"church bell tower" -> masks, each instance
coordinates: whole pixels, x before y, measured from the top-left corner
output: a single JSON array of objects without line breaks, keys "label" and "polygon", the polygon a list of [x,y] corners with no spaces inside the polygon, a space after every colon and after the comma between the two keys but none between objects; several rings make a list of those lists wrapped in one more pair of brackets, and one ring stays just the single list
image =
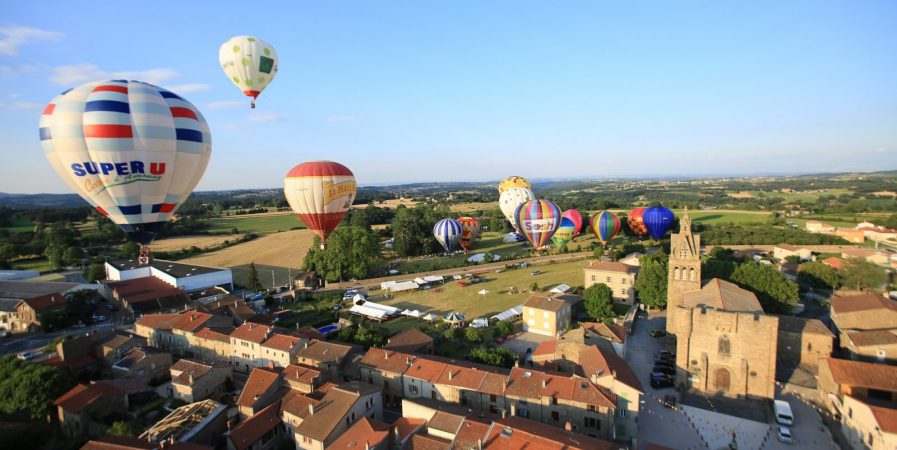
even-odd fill
[{"label": "church bell tower", "polygon": [[688,215],[688,208],[686,207],[683,216],[680,220],[680,228],[679,233],[671,234],[671,241],[668,268],[668,288],[667,307],[668,311],[683,303],[682,293],[700,289],[701,283],[700,236],[691,234],[691,220]]}]

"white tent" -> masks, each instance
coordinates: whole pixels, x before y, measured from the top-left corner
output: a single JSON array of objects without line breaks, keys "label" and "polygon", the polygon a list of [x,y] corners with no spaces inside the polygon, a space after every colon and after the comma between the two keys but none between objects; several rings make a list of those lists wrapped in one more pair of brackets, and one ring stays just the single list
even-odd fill
[{"label": "white tent", "polygon": [[405,309],[405,310],[401,312],[401,315],[418,318],[420,318],[422,314],[419,310],[413,310]]},{"label": "white tent", "polygon": [[518,242],[520,241],[519,237],[520,236],[513,232],[506,234],[503,239],[504,244],[505,243],[509,243]]},{"label": "white tent", "polygon": [[437,317],[431,313],[427,313],[423,318],[423,320],[430,322],[436,321]]},{"label": "white tent", "polygon": [[489,326],[489,324],[488,319],[484,318],[477,318],[470,322],[469,327],[474,328],[485,328]]},{"label": "white tent", "polygon": [[487,289],[483,289],[479,291],[478,290],[478,295],[484,295],[484,296],[489,294],[489,291]]},{"label": "white tent", "polygon": [[491,317],[493,319],[500,320],[514,320],[522,316],[523,309],[523,305],[519,305],[502,312]]},{"label": "white tent", "polygon": [[561,284],[550,290],[551,293],[563,294],[570,290],[570,286],[566,284]]},{"label": "white tent", "polygon": [[364,304],[359,305],[353,305],[349,312],[353,314],[364,316],[377,320],[382,320],[388,317],[388,314],[383,310],[367,306]]},{"label": "white tent", "polygon": [[403,281],[399,282],[393,282],[385,288],[387,291],[392,293],[396,292],[400,292],[412,290],[417,290],[419,287],[418,283],[411,281]]},{"label": "white tent", "polygon": [[[485,253],[477,253],[467,258],[467,261],[470,262],[477,263],[481,263],[485,261]],[[501,259],[501,255],[493,255],[493,261],[498,261]]]}]

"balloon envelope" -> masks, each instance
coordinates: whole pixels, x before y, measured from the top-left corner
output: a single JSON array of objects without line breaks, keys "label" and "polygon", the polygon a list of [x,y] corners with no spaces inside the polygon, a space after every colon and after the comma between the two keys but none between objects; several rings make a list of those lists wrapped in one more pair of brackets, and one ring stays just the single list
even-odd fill
[{"label": "balloon envelope", "polygon": [[605,244],[608,242],[619,232],[621,225],[620,219],[614,214],[609,211],[601,211],[593,216],[590,222],[591,229],[601,243]]},{"label": "balloon envelope", "polygon": [[532,189],[532,184],[526,179],[522,177],[516,176],[511,176],[502,180],[499,184],[498,190],[500,194],[508,189],[518,187],[516,188]]},{"label": "balloon envelope", "polygon": [[548,200],[531,200],[519,206],[514,214],[517,228],[536,249],[540,248],[546,245],[550,240],[559,226],[561,218],[561,214],[559,209],[556,204]]},{"label": "balloon envelope", "polygon": [[643,215],[646,209],[647,208],[635,208],[628,214],[627,219],[627,224],[630,230],[634,235],[639,236],[645,236],[648,232],[644,222]]},{"label": "balloon envelope", "polygon": [[434,227],[433,232],[434,236],[447,252],[452,252],[456,250],[461,239],[462,233],[462,225],[458,220],[447,218],[439,221]]},{"label": "balloon envelope", "polygon": [[247,96],[256,99],[270,83],[274,77],[278,69],[279,62],[277,54],[272,46],[266,42],[258,38],[250,36],[235,36],[222,44],[219,50],[219,62],[222,69],[234,85]]},{"label": "balloon envelope", "polygon": [[40,138],[46,157],[55,171],[71,188],[101,213],[118,225],[132,240],[145,245],[150,243],[175,211],[188,197],[204,173],[211,153],[211,136],[207,122],[195,106],[171,91],[139,81],[113,80],[88,83],[66,91],[54,99],[45,107],[40,120]]},{"label": "balloon envelope", "polygon": [[568,209],[562,213],[562,217],[571,220],[574,225],[575,231],[573,237],[578,236],[581,232],[583,224],[583,218],[581,214],[577,210],[573,209]]},{"label": "balloon envelope", "polygon": [[472,217],[461,217],[456,220],[462,225],[462,233],[459,244],[462,249],[466,251],[471,248],[480,233],[480,226],[477,220]]},{"label": "balloon envelope", "polygon": [[675,217],[673,212],[669,209],[662,206],[648,208],[643,215],[644,222],[649,234],[655,239],[659,239],[663,238],[667,231],[671,229]]},{"label": "balloon envelope", "polygon": [[515,212],[519,206],[527,202],[536,199],[533,193],[529,188],[515,187],[511,187],[500,194],[499,205],[502,212],[511,224],[518,232],[515,216]]},{"label": "balloon envelope", "polygon": [[284,179],[284,194],[290,206],[304,224],[324,241],[331,232],[345,216],[353,202],[356,194],[356,181],[353,173],[346,167],[333,161],[310,161],[301,163],[290,170]]},{"label": "balloon envelope", "polygon": [[551,239],[552,245],[557,248],[563,248],[571,241],[576,234],[576,228],[575,223],[570,219],[563,216],[561,222]]}]

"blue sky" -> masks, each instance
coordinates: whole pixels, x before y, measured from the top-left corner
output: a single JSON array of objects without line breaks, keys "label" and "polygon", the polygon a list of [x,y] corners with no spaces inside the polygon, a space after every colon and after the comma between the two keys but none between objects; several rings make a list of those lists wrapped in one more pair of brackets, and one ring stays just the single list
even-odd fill
[{"label": "blue sky", "polygon": [[[6,4],[0,26],[0,192],[67,192],[43,157],[36,128],[42,107],[60,91],[87,81],[124,77],[155,83],[183,95],[203,111],[212,128],[213,154],[199,190],[282,186],[282,176],[297,162],[329,158],[351,167],[361,185],[416,181],[493,180],[513,174],[536,178],[777,173],[897,169],[897,1],[696,2],[300,2],[152,2],[90,2],[13,2]],[[221,71],[216,58],[219,44],[236,34],[256,35],[270,42],[280,55],[280,70],[254,110]]]}]

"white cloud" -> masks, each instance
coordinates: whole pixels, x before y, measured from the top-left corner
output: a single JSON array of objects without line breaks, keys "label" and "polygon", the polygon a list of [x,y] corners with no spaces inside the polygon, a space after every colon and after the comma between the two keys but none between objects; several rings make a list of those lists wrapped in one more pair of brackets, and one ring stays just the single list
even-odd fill
[{"label": "white cloud", "polygon": [[174,85],[166,86],[166,88],[176,93],[183,94],[190,93],[207,91],[212,89],[212,85],[208,84],[200,83],[185,83],[187,84]]},{"label": "white cloud", "polygon": [[0,27],[0,54],[15,56],[19,54],[19,47],[35,41],[56,39],[62,36],[61,33],[28,27],[12,25],[14,26],[8,26]]},{"label": "white cloud", "polygon": [[44,106],[43,104],[32,102],[18,101],[13,102],[5,103],[0,103],[0,108],[4,109],[13,110],[23,110],[38,109]]},{"label": "white cloud", "polygon": [[282,115],[277,113],[262,113],[252,115],[249,120],[250,122],[259,123],[282,121],[287,119],[287,116]]},{"label": "white cloud", "polygon": [[53,74],[50,79],[54,85],[69,87],[91,81],[98,81],[112,79],[118,79],[137,80],[153,84],[159,84],[181,76],[176,70],[169,68],[162,68],[134,71],[106,71],[91,63],[83,63],[81,64],[61,66],[53,68]]},{"label": "white cloud", "polygon": [[237,101],[233,100],[221,101],[216,101],[208,103],[206,107],[209,109],[227,109],[236,108],[240,107],[249,108],[249,103],[247,98],[247,101]]},{"label": "white cloud", "polygon": [[339,115],[327,117],[326,121],[329,123],[349,122],[356,121],[364,119],[364,116],[358,115]]}]

